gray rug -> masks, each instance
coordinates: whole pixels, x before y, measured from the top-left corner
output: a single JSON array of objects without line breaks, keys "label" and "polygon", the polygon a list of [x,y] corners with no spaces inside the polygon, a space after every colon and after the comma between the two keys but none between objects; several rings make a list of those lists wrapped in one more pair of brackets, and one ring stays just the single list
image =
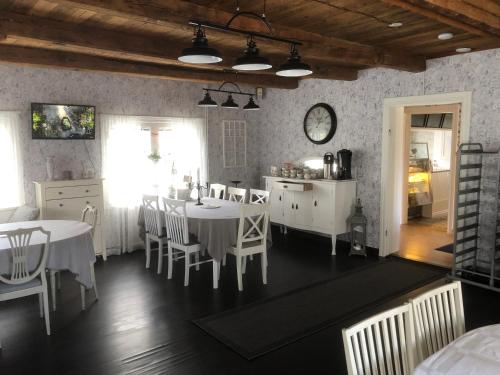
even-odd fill
[{"label": "gray rug", "polygon": [[445,276],[446,269],[400,259],[393,257],[344,274],[330,280],[320,282],[309,286],[247,305],[193,321],[199,327],[247,359],[252,359],[291,343],[334,324],[349,316],[367,309],[439,279]]}]

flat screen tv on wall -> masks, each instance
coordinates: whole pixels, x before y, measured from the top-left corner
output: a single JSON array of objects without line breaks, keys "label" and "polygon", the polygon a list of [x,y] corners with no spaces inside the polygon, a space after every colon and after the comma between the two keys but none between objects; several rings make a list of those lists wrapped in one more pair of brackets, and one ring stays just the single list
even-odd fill
[{"label": "flat screen tv on wall", "polygon": [[79,105],[68,105],[37,103],[31,103],[32,132],[32,139],[95,139],[95,106]]}]

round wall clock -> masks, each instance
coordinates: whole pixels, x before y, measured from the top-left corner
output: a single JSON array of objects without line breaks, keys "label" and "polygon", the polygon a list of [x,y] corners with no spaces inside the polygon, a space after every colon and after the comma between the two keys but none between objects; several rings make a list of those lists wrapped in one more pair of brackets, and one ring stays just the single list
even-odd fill
[{"label": "round wall clock", "polygon": [[304,131],[307,138],[312,142],[316,144],[323,144],[332,139],[336,131],[337,123],[336,115],[334,110],[330,105],[323,103],[318,103],[310,108],[306,114],[304,120]]}]

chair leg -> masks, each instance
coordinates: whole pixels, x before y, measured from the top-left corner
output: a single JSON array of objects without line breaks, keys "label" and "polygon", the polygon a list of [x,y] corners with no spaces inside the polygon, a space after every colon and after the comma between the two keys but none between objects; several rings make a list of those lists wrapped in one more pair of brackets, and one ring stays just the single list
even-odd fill
[{"label": "chair leg", "polygon": [[168,279],[170,279],[172,278],[173,266],[173,250],[169,242],[168,247],[168,269],[167,274]]},{"label": "chair leg", "polygon": [[86,306],[85,301],[85,293],[86,291],[84,286],[82,285],[80,285],[80,289],[81,299],[82,310],[85,310]]},{"label": "chair leg", "polygon": [[148,269],[150,268],[151,254],[151,246],[150,239],[148,234],[146,234],[145,243],[146,241],[146,269]]},{"label": "chair leg", "polygon": [[261,264],[262,274],[263,284],[267,284],[267,265],[266,256],[266,252],[261,253],[262,260],[261,258]]},{"label": "chair leg", "polygon": [[44,317],[43,300],[43,293],[39,293],[38,295],[39,299],[39,305],[40,313],[40,317],[42,318]]},{"label": "chair leg", "polygon": [[236,258],[237,274],[238,290],[241,291],[243,290],[242,281],[242,261],[241,256],[237,255]]},{"label": "chair leg", "polygon": [[50,274],[51,293],[52,303],[52,307],[53,311],[56,311],[56,271],[52,271],[51,269]]},{"label": "chair leg", "polygon": [[242,274],[245,274],[246,272],[247,258],[249,257],[245,256],[243,257],[242,258]]},{"label": "chair leg", "polygon": [[161,274],[163,265],[163,240],[160,239],[158,242],[158,266],[157,273],[160,274]]},{"label": "chair leg", "polygon": [[185,273],[184,286],[188,286],[189,282],[189,278],[190,260],[190,256],[189,252],[186,251],[185,256]]},{"label": "chair leg", "polygon": [[51,335],[50,324],[49,305],[48,292],[47,287],[45,282],[43,294],[43,300],[44,314],[46,327],[47,335]]},{"label": "chair leg", "polygon": [[218,289],[218,282],[219,276],[218,274],[219,262],[213,260],[213,289]]},{"label": "chair leg", "polygon": [[[200,258],[199,253],[200,252],[196,252],[195,255],[195,259],[196,263],[199,263]],[[198,264],[196,264],[196,271],[199,271],[200,269],[200,265]]]},{"label": "chair leg", "polygon": [[100,299],[99,298],[96,282],[94,266],[93,262],[92,264],[91,262],[90,267],[91,279],[93,287],[96,300]]}]

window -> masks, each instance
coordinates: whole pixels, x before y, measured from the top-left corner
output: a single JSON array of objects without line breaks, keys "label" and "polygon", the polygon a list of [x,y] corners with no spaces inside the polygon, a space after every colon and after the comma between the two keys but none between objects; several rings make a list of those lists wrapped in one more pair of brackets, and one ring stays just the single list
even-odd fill
[{"label": "window", "polygon": [[0,208],[6,208],[18,206],[24,204],[24,195],[23,172],[21,152],[21,146],[19,136],[20,127],[19,114],[16,112],[8,112],[4,111],[0,113],[0,164],[3,177],[0,187]]},{"label": "window", "polygon": [[246,121],[233,121],[224,120],[222,124],[223,128],[223,152],[224,168],[241,167],[246,166]]}]

